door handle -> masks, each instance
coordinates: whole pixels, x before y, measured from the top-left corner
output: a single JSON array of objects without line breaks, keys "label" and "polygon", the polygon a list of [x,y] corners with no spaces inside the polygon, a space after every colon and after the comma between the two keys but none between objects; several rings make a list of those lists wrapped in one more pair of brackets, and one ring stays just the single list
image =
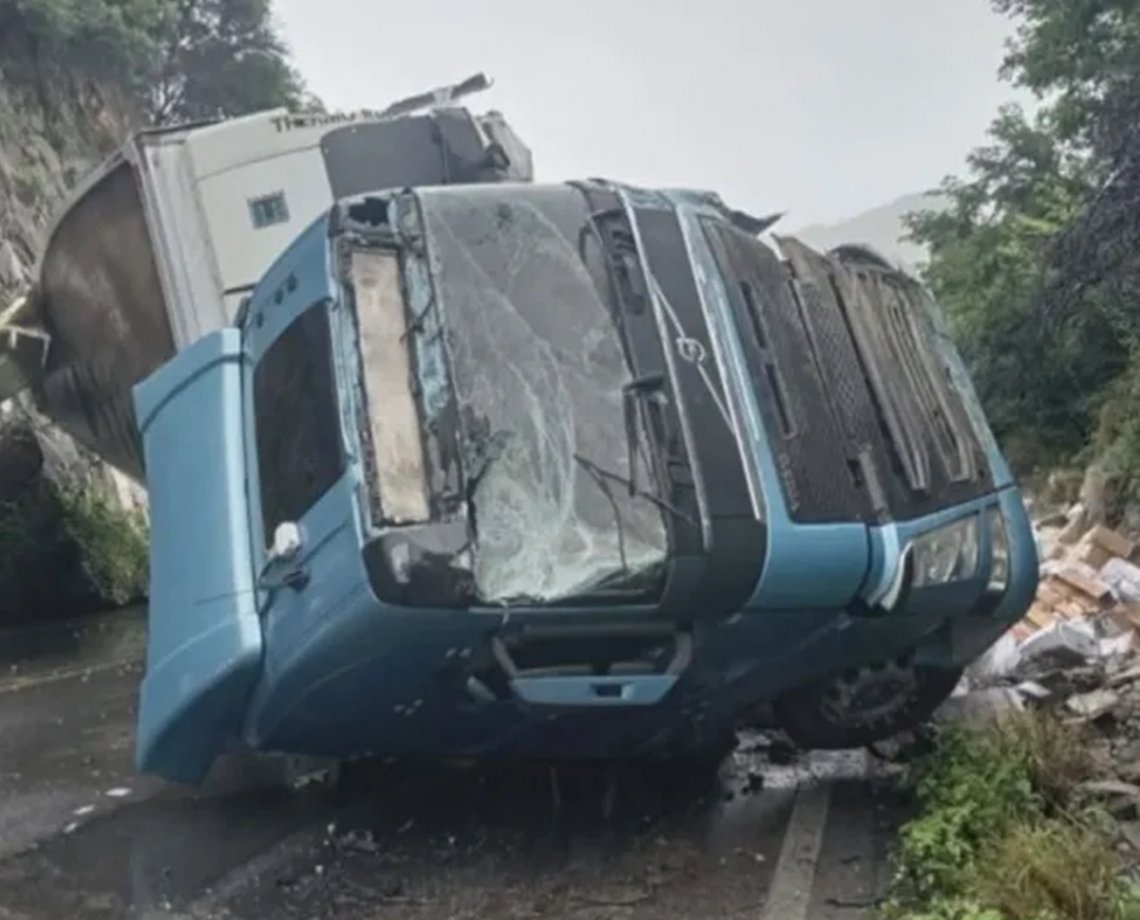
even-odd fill
[{"label": "door handle", "polygon": [[299,592],[307,586],[310,580],[310,574],[307,568],[302,566],[297,566],[283,573],[281,577],[281,583],[297,592]]},{"label": "door handle", "polygon": [[263,570],[258,580],[258,588],[271,594],[282,587],[287,587],[297,592],[303,590],[308,584],[310,580],[310,573],[307,567],[296,564],[287,569],[278,569],[271,560]]},{"label": "door handle", "polygon": [[593,707],[605,706],[622,707],[652,706],[661,702],[678,680],[677,674],[585,677],[516,677],[510,682],[515,694],[524,702],[548,706]]}]

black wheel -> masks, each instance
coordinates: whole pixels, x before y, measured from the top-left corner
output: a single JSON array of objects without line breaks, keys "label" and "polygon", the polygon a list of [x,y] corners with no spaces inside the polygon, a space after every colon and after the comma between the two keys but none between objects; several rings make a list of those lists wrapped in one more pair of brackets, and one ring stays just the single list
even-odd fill
[{"label": "black wheel", "polygon": [[902,659],[882,664],[850,670],[791,692],[775,701],[773,708],[777,723],[800,747],[820,749],[848,749],[868,746],[912,729],[926,721],[950,694],[961,679],[962,669],[942,669],[915,667]]}]

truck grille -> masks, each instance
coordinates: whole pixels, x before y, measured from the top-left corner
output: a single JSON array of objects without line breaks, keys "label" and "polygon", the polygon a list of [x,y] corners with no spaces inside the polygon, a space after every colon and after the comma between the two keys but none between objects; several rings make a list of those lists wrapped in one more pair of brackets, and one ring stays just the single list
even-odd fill
[{"label": "truck grille", "polygon": [[[765,244],[717,221],[708,220],[704,229],[729,288],[730,300],[765,423],[778,460],[790,515],[801,522],[858,519],[870,521],[912,517],[973,498],[991,489],[988,469],[962,403],[937,349],[921,287],[886,266],[848,250],[826,258],[794,239],[778,239],[788,263],[783,265]],[[795,422],[790,428],[783,419],[789,405]],[[765,316],[768,330],[757,327],[756,315]]]}]

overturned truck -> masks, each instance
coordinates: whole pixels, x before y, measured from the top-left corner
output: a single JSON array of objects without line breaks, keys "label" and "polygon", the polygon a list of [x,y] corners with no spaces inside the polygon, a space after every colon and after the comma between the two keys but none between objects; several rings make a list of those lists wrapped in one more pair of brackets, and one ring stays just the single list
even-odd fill
[{"label": "overturned truck", "polygon": [[[777,723],[808,747],[851,747],[886,737],[925,717],[953,688],[962,670],[1027,609],[1036,581],[1036,552],[1020,496],[936,307],[920,285],[859,246],[821,255],[791,237],[759,238],[768,223],[732,210],[711,192],[641,189],[604,181],[534,184],[525,148],[504,126],[461,117],[472,143],[456,165],[425,175],[423,151],[439,149],[441,109],[431,109],[431,144],[391,172],[401,114],[328,132],[312,165],[336,175],[304,217],[306,229],[264,237],[273,264],[256,276],[226,269],[207,282],[204,257],[157,256],[178,267],[187,305],[212,305],[211,318],[177,331],[160,321],[175,285],[150,266],[141,229],[99,242],[82,230],[83,199],[63,218],[44,259],[42,311],[51,320],[60,289],[92,298],[86,336],[116,342],[102,365],[49,351],[41,400],[124,468],[146,471],[152,522],[150,633],[137,736],[139,767],[177,780],[198,781],[230,746],[332,757],[389,756],[718,759],[740,725]],[[277,191],[293,172],[267,167],[255,198],[231,191],[233,219],[272,229],[298,206]],[[253,233],[211,255],[218,264],[254,256]],[[114,304],[106,315],[132,322],[95,322],[99,303]]]}]

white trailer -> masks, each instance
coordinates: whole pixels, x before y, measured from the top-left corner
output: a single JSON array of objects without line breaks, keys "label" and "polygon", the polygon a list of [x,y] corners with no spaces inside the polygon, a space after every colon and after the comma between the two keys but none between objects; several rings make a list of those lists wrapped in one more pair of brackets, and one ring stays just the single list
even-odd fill
[{"label": "white trailer", "polygon": [[381,111],[325,114],[266,111],[239,118],[137,132],[74,191],[48,233],[36,271],[37,285],[25,303],[7,317],[13,328],[39,334],[33,343],[24,335],[11,334],[0,345],[0,399],[19,386],[30,386],[41,409],[79,440],[130,475],[141,475],[142,465],[131,407],[130,388],[177,352],[210,331],[231,323],[257,280],[302,229],[338,199],[372,190],[417,185],[532,180],[531,154],[498,112],[475,115],[455,101],[490,84],[481,74],[464,82],[401,101]]}]

